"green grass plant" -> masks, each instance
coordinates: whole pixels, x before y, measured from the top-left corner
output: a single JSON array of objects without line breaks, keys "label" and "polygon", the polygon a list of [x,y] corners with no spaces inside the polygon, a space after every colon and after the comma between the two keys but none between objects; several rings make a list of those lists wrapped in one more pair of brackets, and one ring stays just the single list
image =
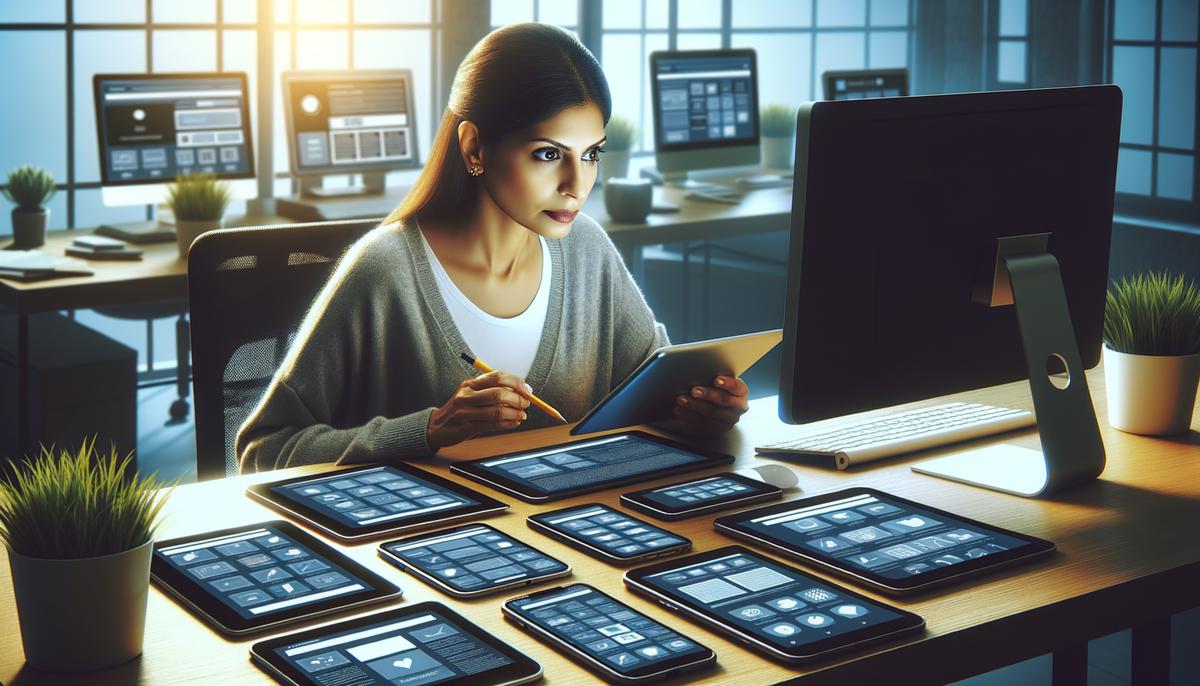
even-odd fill
[{"label": "green grass plant", "polygon": [[612,116],[605,130],[607,140],[603,147],[609,150],[617,150],[626,151],[632,149],[637,135],[636,127],[632,121],[620,116]]},{"label": "green grass plant", "polygon": [[769,104],[760,111],[760,124],[763,137],[790,138],[795,134],[797,109],[781,104]]},{"label": "green grass plant", "polygon": [[211,174],[192,174],[178,177],[168,191],[167,203],[172,209],[177,220],[190,221],[205,221],[220,222],[231,199],[231,191],[228,184],[218,180]]},{"label": "green grass plant", "polygon": [[1169,356],[1191,355],[1200,351],[1200,291],[1194,283],[1165,271],[1140,273],[1114,282],[1107,294],[1103,337],[1106,345],[1114,351],[1138,355]]},{"label": "green grass plant", "polygon": [[0,539],[10,550],[27,557],[46,559],[78,559],[109,555],[137,548],[151,539],[159,526],[161,509],[174,488],[163,489],[154,473],[146,477],[125,475],[133,455],[120,459],[114,446],[108,456],[97,453],[94,439],[82,443],[78,450],[62,450],[56,457],[54,447],[43,447],[35,459],[26,458],[11,482],[0,478]]},{"label": "green grass plant", "polygon": [[22,212],[35,212],[44,207],[52,199],[56,192],[54,177],[48,172],[38,167],[30,165],[24,165],[16,168],[7,175],[7,187],[3,191],[4,197],[16,205]]}]

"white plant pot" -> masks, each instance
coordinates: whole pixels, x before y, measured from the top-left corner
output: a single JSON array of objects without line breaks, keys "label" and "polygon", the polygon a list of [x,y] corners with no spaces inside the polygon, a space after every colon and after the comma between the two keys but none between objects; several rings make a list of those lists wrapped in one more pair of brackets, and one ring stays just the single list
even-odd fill
[{"label": "white plant pot", "polygon": [[183,220],[175,219],[175,229],[180,258],[186,259],[191,245],[200,235],[210,230],[222,228],[222,220],[207,220],[203,221]]},{"label": "white plant pot", "polygon": [[129,661],[142,652],[152,550],[152,540],[136,548],[107,556],[79,559],[42,559],[26,557],[9,550],[8,554],[25,658],[32,667],[52,672],[79,672],[106,668]]},{"label": "white plant pot", "polygon": [[1190,426],[1200,377],[1200,353],[1181,356],[1154,356],[1120,353],[1105,346],[1103,352],[1109,423],[1118,430],[1141,435],[1175,435],[1187,432]]},{"label": "white plant pot", "polygon": [[762,165],[769,169],[776,169],[789,170],[793,168],[794,147],[794,137],[790,136],[785,137],[767,136],[761,136]]},{"label": "white plant pot", "polygon": [[600,161],[600,178],[602,182],[610,177],[623,178],[627,176],[631,157],[631,151],[627,150],[610,150],[603,154]]}]

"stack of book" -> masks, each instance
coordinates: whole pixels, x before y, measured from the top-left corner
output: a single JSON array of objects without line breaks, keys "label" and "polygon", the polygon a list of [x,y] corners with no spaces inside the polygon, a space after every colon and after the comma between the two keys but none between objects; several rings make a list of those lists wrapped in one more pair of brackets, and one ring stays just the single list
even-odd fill
[{"label": "stack of book", "polygon": [[93,275],[95,271],[82,260],[48,255],[39,251],[0,250],[0,277],[21,281],[31,281],[68,276]]},{"label": "stack of book", "polygon": [[72,245],[66,248],[65,253],[72,256],[103,260],[135,260],[140,259],[143,253],[142,249],[132,247],[119,240],[95,235],[84,235],[74,239]]}]

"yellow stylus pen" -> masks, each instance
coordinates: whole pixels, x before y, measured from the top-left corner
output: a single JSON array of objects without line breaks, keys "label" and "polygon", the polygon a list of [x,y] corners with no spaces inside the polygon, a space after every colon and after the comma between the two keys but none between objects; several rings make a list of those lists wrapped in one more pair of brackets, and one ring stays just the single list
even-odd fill
[{"label": "yellow stylus pen", "polygon": [[[532,393],[528,392],[523,389],[517,389],[516,392],[529,400],[531,404],[537,407],[550,416],[565,424],[567,422],[563,416],[555,409]],[[477,358],[473,358],[465,352],[460,354],[461,358],[470,364],[476,369],[484,373],[490,373],[495,371],[485,363]]]}]

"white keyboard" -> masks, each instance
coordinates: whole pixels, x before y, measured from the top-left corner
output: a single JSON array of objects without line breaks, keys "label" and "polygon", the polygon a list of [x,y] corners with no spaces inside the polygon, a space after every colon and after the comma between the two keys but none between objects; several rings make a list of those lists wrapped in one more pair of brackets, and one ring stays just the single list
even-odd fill
[{"label": "white keyboard", "polygon": [[839,470],[861,463],[1036,425],[1035,415],[1027,411],[979,404],[947,403],[810,433],[771,444],[755,447],[759,454],[780,456],[799,455],[833,457]]}]

